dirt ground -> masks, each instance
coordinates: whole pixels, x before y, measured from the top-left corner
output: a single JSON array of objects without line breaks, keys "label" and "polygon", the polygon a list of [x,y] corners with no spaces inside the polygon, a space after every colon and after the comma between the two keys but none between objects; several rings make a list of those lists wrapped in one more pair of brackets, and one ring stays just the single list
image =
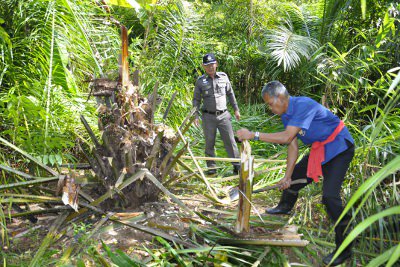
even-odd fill
[{"label": "dirt ground", "polygon": [[[89,239],[85,239],[85,235],[94,227],[99,220],[99,215],[94,215],[83,222],[73,224],[67,228],[65,234],[50,247],[58,252],[52,257],[59,257],[61,252],[70,246],[85,243],[97,246],[98,250],[101,250],[101,240],[113,250],[120,249],[128,255],[143,260],[150,255],[141,248],[154,248],[155,244],[153,235],[110,220],[99,228]],[[177,232],[184,237],[189,235],[190,229],[190,223],[205,224],[203,220],[184,213],[180,207],[170,199],[164,196],[156,202],[147,203],[136,210],[128,210],[116,214],[123,222],[139,224],[154,229],[159,230],[175,237]],[[49,228],[58,216],[49,214],[47,215],[37,216],[38,221],[33,223],[26,219],[22,218],[13,219],[7,223],[9,241],[9,245],[5,244],[2,245],[4,252],[18,254],[20,259],[31,259],[47,234]],[[198,211],[222,224],[226,224],[227,219],[233,226],[237,208],[237,200],[228,205],[219,205],[211,201],[202,194],[182,194],[177,190],[176,195],[189,209]],[[252,215],[258,216],[255,209],[262,215],[266,207],[264,197],[255,197],[253,201]],[[263,229],[259,227],[252,227],[250,234],[254,236],[262,234]],[[32,205],[31,210],[40,209],[40,205]],[[293,255],[288,258],[296,257]]]}]

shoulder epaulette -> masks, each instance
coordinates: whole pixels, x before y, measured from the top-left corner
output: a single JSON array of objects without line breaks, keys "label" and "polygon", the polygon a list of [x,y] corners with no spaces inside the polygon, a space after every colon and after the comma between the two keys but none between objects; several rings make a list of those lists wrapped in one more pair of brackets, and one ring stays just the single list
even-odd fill
[{"label": "shoulder epaulette", "polygon": [[201,79],[205,77],[205,74],[203,74],[203,75],[197,78],[197,80]]}]

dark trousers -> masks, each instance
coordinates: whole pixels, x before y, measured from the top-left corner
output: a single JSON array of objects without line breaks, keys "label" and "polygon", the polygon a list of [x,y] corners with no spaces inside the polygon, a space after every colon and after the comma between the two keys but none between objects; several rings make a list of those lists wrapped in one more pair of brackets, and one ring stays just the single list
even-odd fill
[{"label": "dark trousers", "polygon": [[[215,147],[217,129],[219,131],[227,153],[229,158],[239,158],[239,151],[236,142],[234,138],[234,134],[231,121],[231,114],[227,111],[222,114],[217,116],[212,114],[203,113],[202,118],[202,122],[203,130],[205,138],[205,155],[209,157],[215,157]],[[208,167],[215,167],[216,165],[215,161],[208,160],[206,163]],[[236,163],[232,163],[233,166],[240,166],[240,163],[234,162]]]},{"label": "dark trousers", "polygon": [[[323,178],[323,195],[322,200],[327,209],[328,214],[334,222],[336,222],[343,210],[342,200],[340,196],[341,188],[345,175],[354,156],[354,145],[348,142],[348,149],[338,155],[322,166]],[[300,160],[296,165],[293,172],[292,180],[303,179],[307,176],[307,167],[309,154]],[[307,178],[308,183],[306,184],[298,184],[292,185],[289,189],[296,192],[308,185],[313,181],[311,178]]]}]

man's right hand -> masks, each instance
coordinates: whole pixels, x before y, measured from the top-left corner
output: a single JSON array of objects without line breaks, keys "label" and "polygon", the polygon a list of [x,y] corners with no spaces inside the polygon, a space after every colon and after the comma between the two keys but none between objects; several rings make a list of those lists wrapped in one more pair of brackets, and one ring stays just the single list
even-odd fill
[{"label": "man's right hand", "polygon": [[236,134],[240,141],[252,139],[254,138],[254,133],[253,133],[247,129],[243,128],[239,130],[236,133]]},{"label": "man's right hand", "polygon": [[200,119],[196,118],[194,120],[194,125],[197,127],[199,127],[199,120]]}]

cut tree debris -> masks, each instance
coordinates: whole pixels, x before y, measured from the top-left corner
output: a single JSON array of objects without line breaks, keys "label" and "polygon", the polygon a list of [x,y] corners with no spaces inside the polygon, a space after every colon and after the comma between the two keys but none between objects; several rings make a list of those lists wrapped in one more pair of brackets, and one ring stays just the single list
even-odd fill
[{"label": "cut tree debris", "polygon": [[[36,177],[0,164],[0,169],[29,180],[13,184],[0,185],[0,190],[8,190],[23,186],[38,186],[38,184],[53,183],[58,180],[57,193],[44,186],[35,188],[39,192],[45,192],[50,194],[59,193],[62,197],[38,196],[28,196],[21,194],[2,194],[14,199],[12,203],[40,203],[46,201],[55,205],[46,209],[30,211],[28,207],[20,213],[10,214],[10,218],[26,217],[51,213],[61,214],[56,217],[47,236],[32,261],[34,265],[47,248],[56,241],[58,234],[64,231],[70,222],[84,221],[94,215],[100,216],[91,235],[107,222],[116,222],[121,225],[147,233],[187,247],[199,247],[198,241],[180,233],[170,234],[163,230],[179,229],[172,226],[164,226],[159,223],[148,222],[147,226],[129,220],[145,217],[142,212],[131,211],[157,199],[161,192],[179,207],[176,215],[182,222],[186,221],[206,227],[211,225],[226,233],[230,238],[216,240],[219,244],[242,245],[249,244],[258,245],[303,246],[307,244],[295,231],[287,232],[265,231],[259,234],[260,223],[257,228],[251,227],[250,215],[253,207],[252,198],[253,177],[271,169],[267,169],[257,172],[253,170],[255,162],[284,162],[280,160],[271,160],[253,159],[249,142],[242,142],[241,159],[215,158],[213,159],[232,162],[240,160],[241,166],[239,185],[240,198],[238,204],[236,222],[229,226],[219,221],[224,218],[223,212],[216,214],[217,220],[205,215],[196,208],[191,209],[181,200],[168,190],[168,186],[181,179],[196,177],[206,185],[207,191],[203,195],[223,208],[232,208],[233,204],[229,197],[221,198],[221,194],[205,175],[198,161],[210,159],[205,157],[195,157],[191,150],[192,145],[183,136],[193,123],[195,110],[193,108],[176,131],[164,124],[173,100],[175,93],[168,104],[161,123],[156,124],[154,114],[156,108],[158,83],[154,86],[152,94],[147,98],[140,96],[137,83],[131,83],[129,78],[127,30],[121,25],[122,47],[119,81],[114,81],[102,78],[92,80],[92,94],[97,100],[98,124],[102,139],[98,138],[85,118],[81,116],[81,120],[90,138],[89,140],[78,140],[78,144],[88,163],[64,166],[75,169],[62,174],[45,165],[32,156],[0,137],[0,143],[19,153],[48,172],[52,177]],[[66,251],[62,259],[67,260],[74,250],[79,250],[81,246],[72,244]],[[94,173],[93,177],[81,176],[76,169],[89,169]],[[182,159],[191,159],[197,170],[184,163]],[[183,167],[187,173],[176,173],[176,165]],[[267,227],[262,218],[255,210],[262,223]],[[134,80],[138,81],[138,70]],[[187,152],[191,156],[183,156]],[[283,168],[281,165],[273,168]],[[176,152],[177,146],[181,148]]]}]

